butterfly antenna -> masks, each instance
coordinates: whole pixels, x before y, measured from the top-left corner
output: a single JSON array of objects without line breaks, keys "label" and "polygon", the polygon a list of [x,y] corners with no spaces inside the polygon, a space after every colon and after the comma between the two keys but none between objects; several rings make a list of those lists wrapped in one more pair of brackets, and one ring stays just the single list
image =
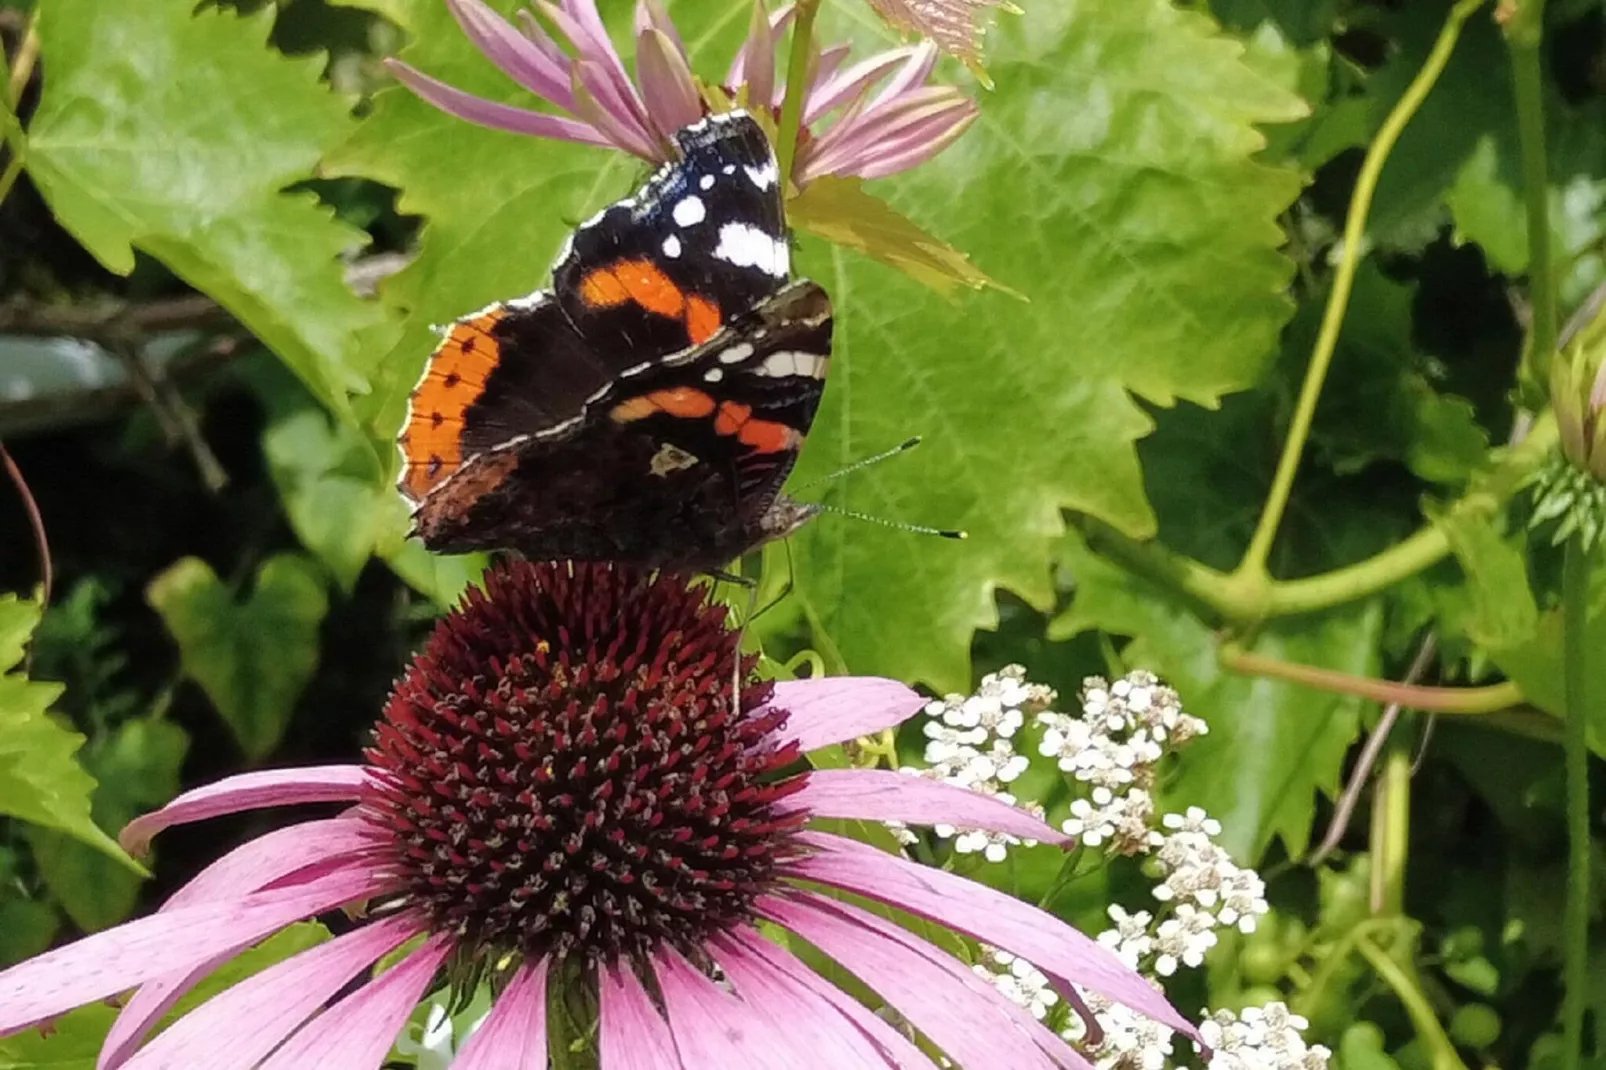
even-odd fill
[{"label": "butterfly antenna", "polygon": [[851,473],[878,463],[911,450],[920,444],[921,436],[913,436],[894,447],[854,462],[825,476],[820,477],[802,485],[797,489],[801,490],[835,480]]},{"label": "butterfly antenna", "polygon": [[957,529],[944,529],[889,519],[820,503],[813,503],[820,512],[849,518],[908,533],[935,536],[948,539],[963,540],[968,538],[967,532]]}]

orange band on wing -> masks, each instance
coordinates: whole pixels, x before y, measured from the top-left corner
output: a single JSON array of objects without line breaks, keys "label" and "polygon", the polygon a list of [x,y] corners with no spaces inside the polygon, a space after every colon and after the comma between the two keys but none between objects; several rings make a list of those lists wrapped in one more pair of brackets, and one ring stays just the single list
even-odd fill
[{"label": "orange band on wing", "polygon": [[505,309],[494,307],[478,315],[456,322],[429,358],[424,376],[412,393],[408,423],[398,441],[404,454],[406,469],[401,480],[402,490],[418,501],[447,478],[464,460],[461,442],[464,412],[482,395],[487,380],[500,362],[500,350],[491,330],[505,314]]},{"label": "orange band on wing", "polygon": [[685,314],[685,323],[690,341],[695,345],[700,345],[714,335],[721,327],[721,317],[718,305],[707,299],[693,295],[687,299]]},{"label": "orange band on wing", "polygon": [[735,435],[751,417],[751,407],[743,404],[731,402],[724,402],[719,407],[719,412],[715,422],[715,430],[718,435]]},{"label": "orange band on wing", "polygon": [[648,260],[620,260],[607,267],[594,270],[581,279],[579,290],[582,301],[591,308],[610,308],[630,302],[653,314],[683,321],[690,342],[695,345],[701,344],[716,333],[721,325],[720,309],[716,303],[700,296],[687,294],[657,266]]},{"label": "orange band on wing", "polygon": [[801,437],[794,429],[781,423],[757,419],[748,419],[740,428],[737,436],[739,441],[753,448],[756,453],[772,453],[782,451],[797,445]]},{"label": "orange band on wing", "polygon": [[703,391],[690,387],[674,387],[631,398],[617,404],[610,410],[610,417],[617,422],[628,423],[660,412],[683,418],[702,418],[714,413],[716,405],[714,399]]}]

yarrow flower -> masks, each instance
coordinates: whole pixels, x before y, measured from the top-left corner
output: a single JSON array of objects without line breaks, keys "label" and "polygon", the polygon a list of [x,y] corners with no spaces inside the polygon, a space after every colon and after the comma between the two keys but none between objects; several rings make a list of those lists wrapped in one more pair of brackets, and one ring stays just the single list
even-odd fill
[{"label": "yarrow flower", "polygon": [[[1065,1065],[1061,1040],[1034,1016],[914,933],[820,890],[841,890],[882,902],[1016,955],[1024,954],[1059,993],[1088,990],[1180,1030],[1188,1028],[1167,1001],[1108,950],[1043,911],[997,891],[808,826],[814,818],[942,822],[1064,844],[1044,822],[998,799],[886,770],[807,770],[803,752],[893,728],[922,705],[913,691],[887,680],[844,678],[753,684],[733,696],[732,678],[752,670],[724,613],[683,580],[604,566],[513,563],[494,570],[438,628],[395,686],[365,763],[246,773],[187,793],[125,829],[123,843],[138,853],[165,827],[267,806],[334,802],[345,810],[263,835],[216,861],[154,913],[0,971],[0,1035],[43,1023],[72,1008],[135,988],[106,1040],[99,1066],[375,1070],[425,993],[491,984],[493,1007],[451,1063],[458,1070],[545,1067],[548,989],[568,1006],[596,1006],[594,1041],[602,1070],[820,1065],[847,1069],[933,1066],[905,1036],[758,930],[764,924],[799,935],[854,974],[962,1067],[1050,1068]],[[229,987],[149,1037],[179,998],[222,963],[292,922],[360,904],[354,928]],[[374,978],[371,968],[393,952],[398,961]]]},{"label": "yarrow flower", "polygon": [[[637,63],[634,82],[609,37],[594,0],[535,0],[540,17],[521,10],[517,29],[481,0],[444,0],[466,34],[488,59],[515,81],[567,114],[559,115],[492,102],[455,88],[395,59],[386,61],[393,74],[417,95],[447,113],[482,126],[528,135],[619,148],[658,165],[674,153],[673,132],[702,118],[707,109],[680,34],[657,0],[638,0],[635,22]],[[813,50],[797,154],[790,177],[799,189],[822,176],[884,177],[919,165],[952,144],[977,117],[976,105],[951,86],[928,85],[938,53],[930,42],[889,50],[846,67],[848,45]],[[769,15],[758,3],[749,35],[726,74],[725,89],[755,112],[779,109],[785,88],[775,69],[779,37],[793,17],[791,4]]]},{"label": "yarrow flower", "polygon": [[1332,1053],[1323,1045],[1306,1045],[1303,1034],[1310,1024],[1304,1017],[1292,1013],[1282,1002],[1273,1002],[1261,1007],[1246,1008],[1239,1016],[1224,1010],[1207,1015],[1201,1027],[1202,1041],[1212,1053],[1208,1064],[1209,1070],[1325,1070]]}]

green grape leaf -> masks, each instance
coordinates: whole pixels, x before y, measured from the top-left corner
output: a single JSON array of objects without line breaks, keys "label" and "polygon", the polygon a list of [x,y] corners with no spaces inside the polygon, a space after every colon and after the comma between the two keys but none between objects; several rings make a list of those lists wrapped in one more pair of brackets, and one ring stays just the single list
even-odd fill
[{"label": "green grape leaf", "polygon": [[948,302],[880,265],[839,248],[805,241],[800,265],[831,292],[838,312],[831,381],[798,474],[804,483],[918,433],[926,438],[919,451],[828,484],[830,504],[886,519],[966,529],[967,542],[928,539],[825,515],[795,536],[796,586],[813,622],[850,667],[956,689],[968,683],[968,650],[975,628],[996,626],[994,592],[1004,586],[1039,608],[1053,600],[1050,569],[1065,507],[1092,514],[1135,536],[1155,530],[1134,447],[1153,425],[1133,395],[1163,407],[1182,399],[1209,406],[1261,377],[1290,307],[1280,293],[1290,273],[1275,220],[1300,188],[1297,174],[1254,162],[1265,141],[1252,125],[1304,116],[1304,103],[1247,67],[1240,44],[1218,35],[1208,19],[1155,0],[1097,0],[1073,5],[1039,4],[1000,25],[988,52],[997,89],[982,100],[982,118],[961,140],[927,165],[873,186],[876,194],[1030,302],[988,291]]},{"label": "green grape leaf", "polygon": [[46,711],[64,690],[59,684],[32,681],[17,670],[27,642],[40,619],[38,606],[9,594],[0,596],[0,706],[0,813],[42,827],[56,830],[87,845],[139,875],[145,875],[144,868],[127,856],[112,838],[96,825],[91,815],[91,798],[97,783],[74,758],[85,738],[53,720]]},{"label": "green grape leaf", "polygon": [[[1525,699],[1537,707],[1560,718],[1566,715],[1564,660],[1566,641],[1563,611],[1559,608],[1540,612],[1536,626],[1530,634],[1502,646],[1489,646],[1488,652],[1495,663],[1521,690]],[[1584,649],[1588,652],[1584,684],[1588,698],[1584,707],[1591,713],[1588,728],[1589,746],[1598,754],[1606,755],[1606,660],[1594,654],[1606,648],[1606,570],[1597,562],[1591,573],[1589,601]]]},{"label": "green grape leaf", "polygon": [[[1333,376],[1323,393],[1312,432],[1311,443],[1317,453],[1337,474],[1353,474],[1378,461],[1400,461],[1424,481],[1445,485],[1461,485],[1485,460],[1489,442],[1469,400],[1437,390],[1428,373],[1433,364],[1412,345],[1412,289],[1385,277],[1369,259],[1359,269],[1334,360],[1341,374]],[[1304,357],[1314,346],[1325,302],[1306,302],[1289,326],[1285,344],[1290,353]]]},{"label": "green grape leaf", "polygon": [[1453,552],[1467,576],[1472,607],[1460,621],[1469,638],[1483,647],[1497,650],[1518,647],[1533,640],[1540,616],[1529,583],[1521,540],[1504,537],[1487,518],[1473,518],[1437,507],[1427,508],[1428,517],[1448,538]]},{"label": "green grape leaf", "polygon": [[[1434,239],[1447,210],[1458,241],[1477,243],[1498,271],[1515,275],[1528,272],[1527,222],[1509,53],[1495,19],[1475,17],[1466,23],[1454,53],[1435,87],[1398,142],[1381,177],[1369,226],[1370,233],[1386,244],[1414,248]],[[1579,302],[1606,270],[1600,242],[1606,231],[1606,181],[1599,164],[1606,155],[1606,132],[1592,103],[1571,104],[1548,82],[1544,85],[1552,266],[1564,306]],[[1443,21],[1444,9],[1430,5],[1403,5],[1394,16],[1391,35],[1397,35],[1398,48],[1367,89],[1374,123],[1379,122],[1420,68]]]},{"label": "green grape leaf", "polygon": [[319,659],[319,629],[328,607],[323,578],[309,557],[284,553],[268,559],[257,572],[252,591],[242,599],[221,582],[208,564],[195,557],[182,558],[150,582],[145,596],[178,644],[183,671],[203,689],[249,759],[259,759],[273,750],[281,738],[300,695],[315,670]]},{"label": "green grape leaf", "polygon": [[262,445],[270,473],[292,528],[303,545],[320,559],[345,593],[351,594],[360,573],[380,542],[399,539],[406,516],[394,487],[381,474],[368,440],[350,425],[331,421],[322,409],[300,406],[275,412],[263,433]]},{"label": "green grape leaf", "polygon": [[[99,827],[114,833],[137,815],[165,803],[180,792],[179,771],[189,746],[189,734],[177,724],[149,718],[124,722],[111,733],[92,740],[82,754],[82,762],[98,780],[92,813]],[[37,866],[58,903],[80,929],[95,932],[125,919],[135,908],[141,884],[139,878],[77,841],[49,829],[31,829],[29,839]]]},{"label": "green grape leaf", "polygon": [[[1171,811],[1199,805],[1223,824],[1222,843],[1242,864],[1253,864],[1276,836],[1296,858],[1307,848],[1318,795],[1337,796],[1345,754],[1358,735],[1362,702],[1293,684],[1236,675],[1218,664],[1216,636],[1169,594],[1089,553],[1079,538],[1070,535],[1063,546],[1067,568],[1076,578],[1075,600],[1050,626],[1051,638],[1065,638],[1090,628],[1136,637],[1121,651],[1124,663],[1156,673],[1180,694],[1189,712],[1206,720],[1210,731],[1183,750],[1177,776],[1162,786],[1160,805]],[[1253,652],[1282,660],[1367,676],[1377,674],[1377,647],[1382,628],[1381,603],[1375,599],[1315,617],[1276,622],[1257,632]]]},{"label": "green grape leaf", "polygon": [[278,354],[326,405],[348,412],[347,394],[366,389],[357,361],[357,332],[374,325],[383,312],[377,303],[361,300],[344,284],[339,257],[366,241],[364,234],[336,221],[309,193],[282,193],[288,185],[310,177],[321,152],[351,130],[350,103],[318,84],[324,56],[288,60],[266,46],[274,10],[246,16],[179,3],[148,5],[59,0],[40,15],[45,90],[28,132],[28,171],[58,219],[105,267],[124,275],[133,269],[136,250],[152,255],[198,290],[216,299]]}]

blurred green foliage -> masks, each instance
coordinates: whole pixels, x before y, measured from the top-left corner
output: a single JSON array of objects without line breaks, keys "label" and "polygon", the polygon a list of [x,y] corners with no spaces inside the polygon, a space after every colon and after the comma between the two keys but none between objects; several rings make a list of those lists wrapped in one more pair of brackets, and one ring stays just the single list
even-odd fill
[{"label": "blurred green foliage", "polygon": [[[1161,789],[1167,806],[1203,805],[1226,826],[1223,843],[1268,876],[1275,913],[1257,933],[1225,942],[1181,1001],[1194,1011],[1287,997],[1347,1070],[1428,1066],[1448,1048],[1468,1065],[1544,1065],[1554,1054],[1564,872],[1558,552],[1526,535],[1520,495],[1474,514],[1454,504],[1485,491],[1516,424],[1532,259],[1511,54],[1490,6],[1472,15],[1439,81],[1387,160],[1359,249],[1339,241],[1364,152],[1427,58],[1449,8],[1442,0],[1040,0],[992,32],[978,126],[929,166],[867,188],[1008,289],[943,296],[861,253],[805,238],[797,266],[831,291],[839,313],[832,379],[799,483],[920,433],[920,451],[816,489],[833,506],[969,530],[962,545],[826,516],[762,556],[766,590],[795,589],[752,630],[775,658],[817,649],[834,669],[899,676],[942,692],[1013,660],[1072,695],[1082,675],[1139,666],[1160,673],[1212,727]],[[623,155],[494,133],[447,118],[389,83],[377,61],[393,51],[452,84],[515,103],[524,95],[474,52],[437,0],[115,4],[49,0],[38,11],[38,59],[16,102],[27,167],[0,206],[0,435],[37,498],[50,542],[54,590],[40,619],[41,566],[25,510],[1,492],[0,605],[0,964],[149,909],[225,847],[273,824],[268,814],[164,834],[148,881],[110,839],[125,821],[195,783],[259,765],[354,759],[404,658],[483,562],[433,558],[406,540],[391,441],[438,322],[542,285],[562,234],[642,175]],[[1322,863],[1307,866],[1378,703],[1224,668],[1217,640],[1226,626],[1260,656],[1397,681],[1430,631],[1441,650],[1431,683],[1517,686],[1523,706],[1437,726],[1408,715],[1394,745],[1417,749],[1402,914],[1379,912],[1370,896],[1375,836],[1363,808]],[[1394,582],[1293,615],[1238,616],[1141,561],[1152,543],[1224,573],[1236,566],[1256,527],[1340,260],[1358,257],[1355,287],[1269,572],[1288,581],[1367,561],[1424,528],[1444,551]],[[1606,8],[1596,0],[1551,0],[1542,44],[1551,264],[1563,317],[1606,281]],[[88,1063],[110,1012],[90,1007],[52,1036],[0,1040],[0,1067]],[[747,22],[742,3],[670,3],[703,74],[721,73]],[[1416,995],[1443,1026],[1435,1041],[1356,950],[1365,941],[1412,968]],[[1138,876],[1118,867],[1065,893],[1055,908],[1090,925]],[[1025,895],[1046,891],[1057,864],[1027,851],[1010,874],[975,873]],[[824,32],[870,44],[881,34],[855,0],[828,5]],[[1594,956],[1595,1057],[1606,1060],[1606,956]],[[7,57],[22,54],[31,5],[0,4]],[[1606,574],[1597,570],[1589,636],[1606,627]]]}]

